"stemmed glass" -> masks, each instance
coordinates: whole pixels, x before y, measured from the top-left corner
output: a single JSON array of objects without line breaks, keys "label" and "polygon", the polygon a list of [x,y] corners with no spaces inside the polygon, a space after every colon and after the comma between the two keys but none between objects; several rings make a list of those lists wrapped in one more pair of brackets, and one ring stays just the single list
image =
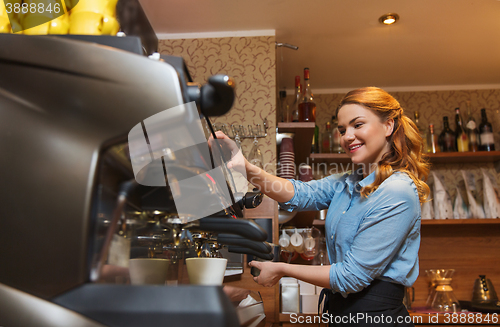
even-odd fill
[{"label": "stemmed glass", "polygon": [[260,126],[258,123],[257,128],[257,133],[254,133],[252,128],[249,124],[249,130],[250,134],[254,136],[253,145],[249,153],[247,158],[249,162],[262,169],[264,168],[263,165],[263,156],[259,148],[258,140],[257,135],[260,135]]}]

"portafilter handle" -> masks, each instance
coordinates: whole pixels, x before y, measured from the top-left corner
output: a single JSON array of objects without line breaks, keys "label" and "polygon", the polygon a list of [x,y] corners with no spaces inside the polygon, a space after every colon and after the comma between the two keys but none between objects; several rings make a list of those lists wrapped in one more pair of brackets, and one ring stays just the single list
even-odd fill
[{"label": "portafilter handle", "polygon": [[191,229],[195,229],[197,228],[202,231],[230,234],[235,234],[243,237],[250,240],[262,242],[267,240],[267,232],[260,226],[252,220],[244,219],[225,218],[217,217],[207,217],[198,220],[199,226]]},{"label": "portafilter handle", "polygon": [[254,256],[264,260],[269,260],[269,261],[274,259],[274,254],[272,253],[267,253],[267,254],[255,251],[251,249],[245,247],[239,246],[228,246],[228,252],[236,253],[253,255]]},{"label": "portafilter handle", "polygon": [[273,249],[269,243],[265,242],[260,242],[249,240],[240,236],[236,235],[228,234],[218,234],[216,238],[219,244],[245,247],[258,252],[265,254],[271,253]]}]

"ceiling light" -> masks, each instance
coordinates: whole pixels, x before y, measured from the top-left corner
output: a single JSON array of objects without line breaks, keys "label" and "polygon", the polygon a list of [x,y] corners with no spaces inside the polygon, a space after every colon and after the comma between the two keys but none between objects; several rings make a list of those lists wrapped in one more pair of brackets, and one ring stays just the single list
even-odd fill
[{"label": "ceiling light", "polygon": [[379,19],[380,24],[389,25],[396,23],[399,19],[399,15],[395,13],[389,13],[384,15],[382,15]]}]

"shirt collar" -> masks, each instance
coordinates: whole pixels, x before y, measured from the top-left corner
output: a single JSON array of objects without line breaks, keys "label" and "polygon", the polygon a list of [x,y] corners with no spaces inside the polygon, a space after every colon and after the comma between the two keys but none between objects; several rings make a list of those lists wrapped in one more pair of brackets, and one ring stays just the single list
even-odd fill
[{"label": "shirt collar", "polygon": [[358,191],[362,188],[373,183],[375,181],[376,175],[376,171],[375,171],[370,174],[365,178],[363,178],[362,168],[359,168],[348,176],[346,180],[349,189],[349,193],[352,194],[354,188],[358,183],[360,187],[356,190]]}]

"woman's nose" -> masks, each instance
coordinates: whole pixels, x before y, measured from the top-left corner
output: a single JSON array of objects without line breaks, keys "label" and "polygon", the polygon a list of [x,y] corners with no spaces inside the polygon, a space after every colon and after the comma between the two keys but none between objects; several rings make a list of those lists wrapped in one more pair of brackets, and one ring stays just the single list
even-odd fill
[{"label": "woman's nose", "polygon": [[353,130],[347,129],[344,135],[344,139],[347,141],[351,141],[355,139],[354,134],[352,131]]}]

